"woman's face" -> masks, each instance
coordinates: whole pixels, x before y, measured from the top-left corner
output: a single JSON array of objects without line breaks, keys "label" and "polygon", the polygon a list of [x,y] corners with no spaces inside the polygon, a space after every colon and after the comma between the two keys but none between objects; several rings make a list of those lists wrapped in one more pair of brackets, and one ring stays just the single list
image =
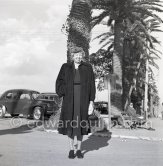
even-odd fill
[{"label": "woman's face", "polygon": [[73,53],[73,59],[75,63],[81,63],[81,62],[83,58],[83,53],[81,52],[77,52],[79,53]]}]

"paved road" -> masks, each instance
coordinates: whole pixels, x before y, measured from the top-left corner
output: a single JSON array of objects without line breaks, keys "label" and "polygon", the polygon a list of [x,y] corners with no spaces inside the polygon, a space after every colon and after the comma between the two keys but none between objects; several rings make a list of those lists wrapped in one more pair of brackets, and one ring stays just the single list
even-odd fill
[{"label": "paved road", "polygon": [[[11,118],[0,119],[0,166],[59,166],[69,165],[74,166],[82,165],[89,166],[91,165],[106,166],[162,166],[163,160],[163,143],[158,141],[131,140],[129,139],[125,140],[116,138],[101,137],[89,135],[84,137],[82,148],[84,155],[84,159],[77,159],[71,160],[67,158],[68,152],[68,142],[67,137],[59,134],[53,133],[49,133],[42,131],[42,127],[33,128],[34,121],[30,120],[28,122],[32,128],[27,127],[27,120],[21,117],[21,126],[14,127]],[[19,124],[15,119],[14,123]]]}]

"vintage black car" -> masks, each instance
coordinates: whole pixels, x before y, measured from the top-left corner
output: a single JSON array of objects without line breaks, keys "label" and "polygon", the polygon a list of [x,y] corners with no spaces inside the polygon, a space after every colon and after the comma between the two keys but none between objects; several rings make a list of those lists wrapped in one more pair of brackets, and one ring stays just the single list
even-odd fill
[{"label": "vintage black car", "polygon": [[98,111],[99,111],[100,114],[106,114],[107,116],[108,112],[108,102],[102,101],[97,101],[99,102],[94,102],[94,108]]},{"label": "vintage black car", "polygon": [[[19,89],[11,89],[13,90],[9,90],[3,93],[0,98],[0,118],[4,117],[6,113],[12,114],[11,115],[12,117],[17,116],[20,114],[22,114],[26,116],[31,117],[36,120],[42,119],[45,116],[49,116],[55,113],[59,108],[58,104],[59,98],[55,93],[48,94],[44,93],[45,94],[41,94],[38,92],[33,90]],[[54,98],[52,100],[49,96],[49,95]],[[45,98],[42,97],[44,96]]]},{"label": "vintage black car", "polygon": [[[48,101],[54,103],[55,103],[55,113],[54,111],[55,115],[60,108],[61,108],[62,104],[62,98],[58,98],[60,97],[55,93],[47,92],[45,93],[40,93],[38,97],[37,96],[36,100],[44,101]],[[48,107],[47,108],[47,112],[50,111],[52,110],[50,109],[54,109],[50,107],[50,106]],[[53,107],[54,107],[54,105],[50,105]]]}]

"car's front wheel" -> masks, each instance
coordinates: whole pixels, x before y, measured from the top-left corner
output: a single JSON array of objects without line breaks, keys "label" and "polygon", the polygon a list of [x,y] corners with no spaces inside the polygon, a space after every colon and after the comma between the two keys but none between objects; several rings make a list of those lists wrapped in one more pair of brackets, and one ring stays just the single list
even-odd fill
[{"label": "car's front wheel", "polygon": [[6,113],[6,109],[5,106],[1,105],[0,108],[0,118],[3,118],[4,117]]},{"label": "car's front wheel", "polygon": [[42,108],[40,107],[35,107],[33,111],[33,119],[36,120],[41,120],[42,116]]}]

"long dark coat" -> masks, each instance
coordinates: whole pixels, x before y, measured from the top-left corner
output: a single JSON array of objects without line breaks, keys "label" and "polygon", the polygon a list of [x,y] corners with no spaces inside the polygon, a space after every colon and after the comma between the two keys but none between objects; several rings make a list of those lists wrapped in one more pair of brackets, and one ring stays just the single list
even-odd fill
[{"label": "long dark coat", "polygon": [[[68,63],[64,63],[61,68],[56,81],[56,93],[60,96],[58,97],[63,97],[63,101],[61,111],[58,129],[58,132],[61,134],[68,135],[68,130],[72,131],[71,123],[70,123],[73,117],[73,89],[74,89],[73,85],[74,73],[75,69],[73,61]],[[89,131],[88,126],[88,109],[90,101],[94,101],[95,97],[96,90],[95,85],[95,80],[93,71],[92,67],[89,63],[83,62],[79,65],[80,81],[81,86],[80,99],[80,109],[82,125],[82,135],[87,135]]]}]

